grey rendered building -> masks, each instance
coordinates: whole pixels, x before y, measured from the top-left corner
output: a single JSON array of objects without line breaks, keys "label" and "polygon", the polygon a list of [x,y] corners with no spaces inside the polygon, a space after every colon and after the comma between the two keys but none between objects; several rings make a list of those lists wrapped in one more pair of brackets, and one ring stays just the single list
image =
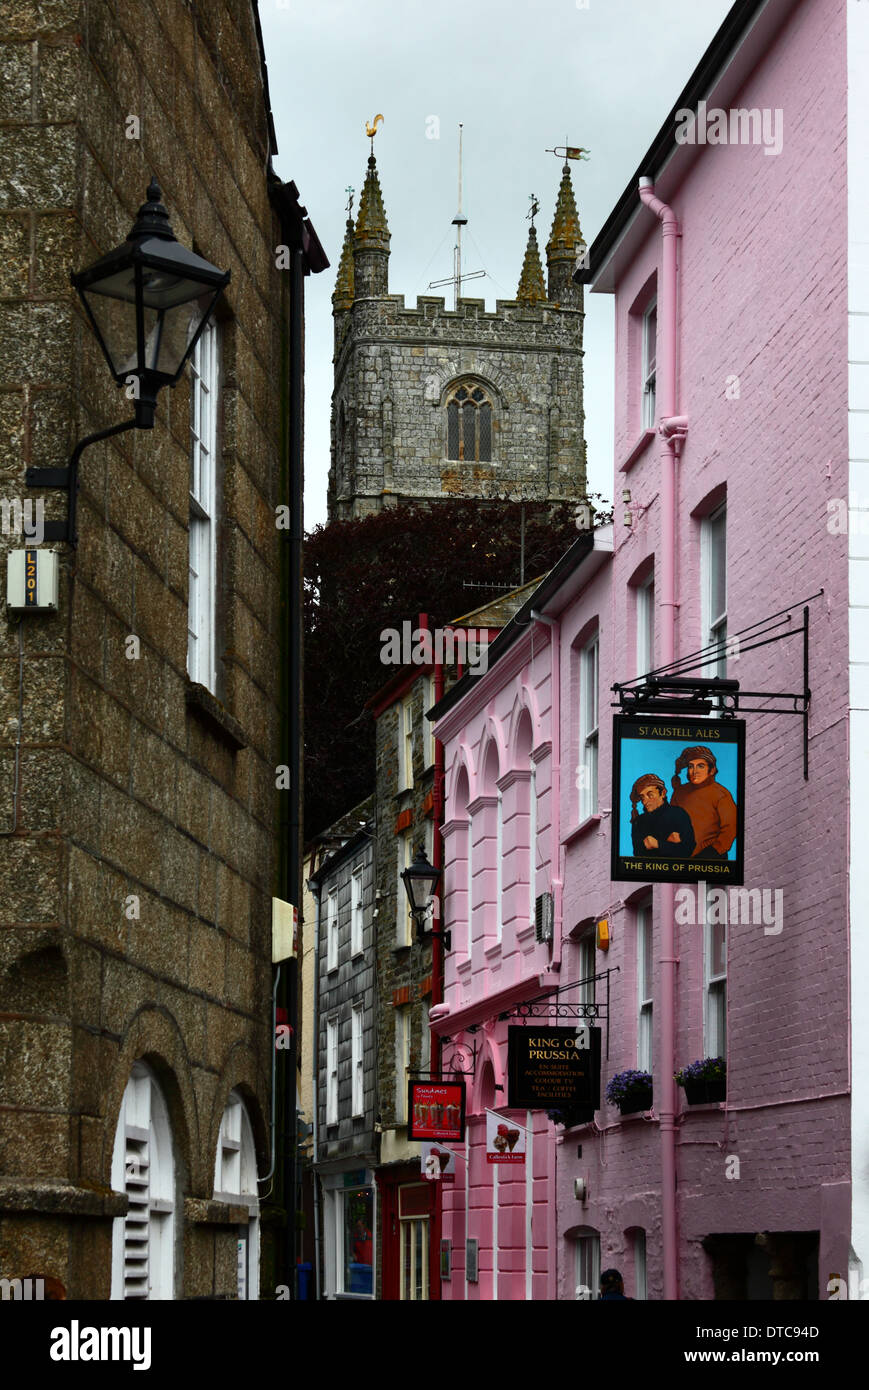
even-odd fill
[{"label": "grey rendered building", "polygon": [[[377,1162],[376,1023],[376,914],[374,868],[374,820],[354,817],[358,827],[307,882],[318,904],[317,953],[315,968],[317,1003],[315,1027],[317,1092],[316,1099],[315,1168],[322,1196],[322,1296],[329,1299],[374,1297],[374,1234],[376,1226],[374,1171]],[[359,810],[364,818],[367,802]]]}]

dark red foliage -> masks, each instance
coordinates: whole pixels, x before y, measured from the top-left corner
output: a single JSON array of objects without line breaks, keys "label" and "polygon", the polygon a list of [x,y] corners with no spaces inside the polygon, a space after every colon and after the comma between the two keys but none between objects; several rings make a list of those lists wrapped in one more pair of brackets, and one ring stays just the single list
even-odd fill
[{"label": "dark red foliage", "polygon": [[[364,704],[394,673],[381,663],[381,632],[428,613],[435,625],[452,621],[505,592],[501,586],[520,586],[521,502],[458,500],[385,509],[362,520],[335,522],[317,528],[305,540],[305,834],[309,839],[372,792],[374,773],[374,725]],[[573,505],[525,502],[525,581],[544,575],[578,536]],[[486,589],[464,587],[470,583],[493,585]]]}]

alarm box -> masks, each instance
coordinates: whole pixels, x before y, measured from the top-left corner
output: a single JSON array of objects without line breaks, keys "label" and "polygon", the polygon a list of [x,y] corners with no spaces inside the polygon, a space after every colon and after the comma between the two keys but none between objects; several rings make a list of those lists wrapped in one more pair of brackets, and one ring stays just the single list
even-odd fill
[{"label": "alarm box", "polygon": [[58,553],[38,547],[24,549],[11,551],[8,556],[7,583],[7,606],[9,610],[23,612],[56,611],[58,607],[59,582]]}]

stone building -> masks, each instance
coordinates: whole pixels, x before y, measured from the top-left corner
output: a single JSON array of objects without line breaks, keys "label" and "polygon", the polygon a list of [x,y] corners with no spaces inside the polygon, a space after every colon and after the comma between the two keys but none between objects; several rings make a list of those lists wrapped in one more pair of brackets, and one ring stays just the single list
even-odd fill
[{"label": "stone building", "polygon": [[[295,1257],[284,1245],[283,1153],[269,1127],[274,1066],[271,957],[273,899],[294,900],[276,768],[293,762],[286,686],[275,679],[289,644],[279,592],[287,551],[275,510],[291,501],[293,417],[300,410],[302,279],[327,264],[292,184],[280,184],[269,164],[276,148],[256,5],[233,0],[194,6],[174,0],[128,5],[57,0],[49,6],[4,6],[0,39],[0,485],[4,499],[25,498],[27,466],[64,467],[76,439],[125,419],[132,407],[115,389],[69,286],[69,275],[124,240],[152,176],[158,180],[178,240],[232,275],[217,313],[176,390],[160,393],[155,427],[92,445],[81,457],[77,546],[59,543],[59,609],[0,621],[0,1276],[52,1279],[71,1298],[180,1298],[273,1296]],[[66,515],[66,492],[42,493],[50,520]],[[260,1181],[277,1170],[272,1207],[260,1208]],[[3,552],[23,543],[4,534]]]},{"label": "stone building", "polygon": [[335,336],[332,450],[328,503],[330,519],[352,519],[400,502],[447,497],[513,496],[545,501],[584,497],[586,473],[582,387],[583,290],[571,280],[576,256],[583,246],[569,169],[565,164],[547,248],[548,284],[545,280],[533,222],[515,301],[497,301],[495,312],[487,311],[484,300],[460,298],[456,310],[446,310],[443,298],[420,296],[414,309],[406,307],[403,295],[389,294],[388,267],[391,239],[374,154],[369,159],[356,222],[349,218],[333,298]]}]

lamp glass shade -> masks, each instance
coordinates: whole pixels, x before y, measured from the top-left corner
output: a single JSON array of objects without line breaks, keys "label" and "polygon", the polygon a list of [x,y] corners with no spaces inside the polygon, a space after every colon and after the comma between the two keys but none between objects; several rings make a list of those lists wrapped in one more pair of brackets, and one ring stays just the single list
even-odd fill
[{"label": "lamp glass shade", "polygon": [[177,381],[216,302],[230,276],[175,240],[156,182],[152,181],[146,201],[126,241],[71,279],[82,300],[111,371],[119,383],[134,374],[152,390]]},{"label": "lamp glass shade", "polygon": [[401,873],[405,885],[412,913],[423,912],[431,902],[441,875],[441,870],[431,865],[423,849],[419,848],[412,864]]}]

